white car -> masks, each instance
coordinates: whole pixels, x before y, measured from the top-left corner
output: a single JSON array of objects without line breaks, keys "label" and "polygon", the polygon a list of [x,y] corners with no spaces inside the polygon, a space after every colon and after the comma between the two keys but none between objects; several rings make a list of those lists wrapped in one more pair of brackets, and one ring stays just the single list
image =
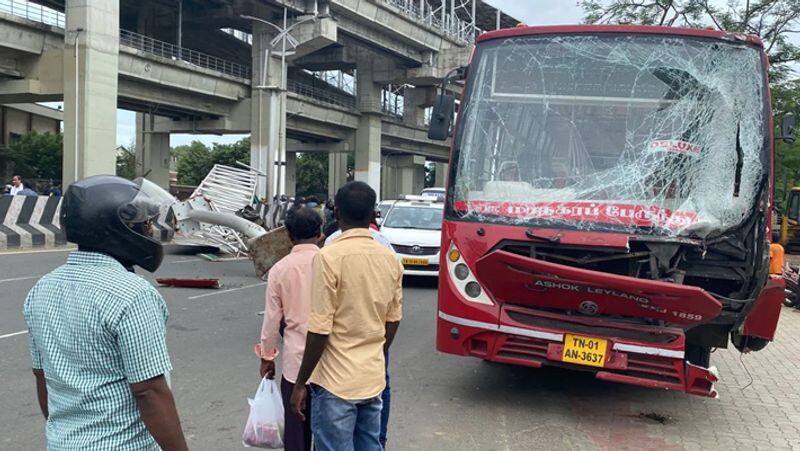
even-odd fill
[{"label": "white car", "polygon": [[377,211],[381,214],[376,218],[376,222],[380,225],[385,217],[386,217],[394,204],[397,200],[386,200],[379,202],[377,206]]},{"label": "white car", "polygon": [[425,196],[434,197],[439,202],[443,202],[446,196],[446,192],[445,188],[441,187],[433,187],[429,188],[422,189],[421,196]]},{"label": "white car", "polygon": [[397,200],[383,220],[380,232],[391,244],[405,269],[404,275],[438,276],[443,208],[443,203],[426,200]]}]

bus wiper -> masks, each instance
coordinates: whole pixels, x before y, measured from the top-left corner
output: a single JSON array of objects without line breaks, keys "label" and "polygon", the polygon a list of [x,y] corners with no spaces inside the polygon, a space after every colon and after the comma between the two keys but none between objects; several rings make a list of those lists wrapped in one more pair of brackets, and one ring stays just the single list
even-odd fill
[{"label": "bus wiper", "polygon": [[537,239],[547,241],[551,243],[560,243],[560,234],[552,236],[546,236],[535,233],[532,229],[528,229],[525,233],[528,238]]},{"label": "bus wiper", "polygon": [[736,141],[736,149],[737,159],[735,171],[734,188],[733,197],[739,197],[743,163],[743,150],[741,145],[740,136],[740,124],[737,124]]}]

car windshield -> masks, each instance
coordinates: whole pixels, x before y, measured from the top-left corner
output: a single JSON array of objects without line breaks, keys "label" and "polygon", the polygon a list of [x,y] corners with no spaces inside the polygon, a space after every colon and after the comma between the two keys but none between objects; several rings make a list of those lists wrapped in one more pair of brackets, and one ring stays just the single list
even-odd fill
[{"label": "car windshield", "polygon": [[750,45],[707,39],[653,35],[568,35],[516,37],[482,43],[470,70],[470,86],[460,118],[454,161],[456,172],[450,215],[458,219],[521,225],[567,225],[580,229],[620,229],[667,235],[704,235],[740,224],[755,206],[767,169],[768,136],[765,118],[765,78],[759,50]]},{"label": "car windshield", "polygon": [[442,210],[437,208],[416,207],[404,206],[394,206],[389,213],[383,224],[383,227],[432,230],[441,230],[442,220]]},{"label": "car windshield", "polygon": [[392,203],[382,203],[378,205],[378,207],[381,218],[385,218],[392,206]]}]

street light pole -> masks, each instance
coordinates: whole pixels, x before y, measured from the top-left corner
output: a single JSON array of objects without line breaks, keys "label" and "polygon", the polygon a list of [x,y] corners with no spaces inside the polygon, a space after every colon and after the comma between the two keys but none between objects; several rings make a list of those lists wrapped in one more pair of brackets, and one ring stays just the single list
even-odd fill
[{"label": "street light pole", "polygon": [[[274,189],[268,190],[268,196],[274,193],[285,194],[286,148],[286,100],[288,83],[286,56],[293,54],[299,42],[289,33],[301,24],[310,21],[316,20],[316,15],[304,18],[288,27],[288,10],[284,7],[282,28],[264,19],[248,15],[241,15],[240,18],[256,21],[268,25],[276,30],[277,34],[269,44],[269,52],[265,45],[260,84],[254,88],[259,89],[259,97],[264,89],[279,89],[279,123],[277,157],[274,168],[268,168],[270,176],[266,182]],[[273,54],[279,42],[281,45],[280,49],[281,65],[281,76],[278,86],[266,86],[267,82],[268,63],[270,56],[270,50]],[[268,149],[274,156],[275,149]],[[258,120],[259,128],[262,120]],[[291,50],[286,47],[291,45]]]}]

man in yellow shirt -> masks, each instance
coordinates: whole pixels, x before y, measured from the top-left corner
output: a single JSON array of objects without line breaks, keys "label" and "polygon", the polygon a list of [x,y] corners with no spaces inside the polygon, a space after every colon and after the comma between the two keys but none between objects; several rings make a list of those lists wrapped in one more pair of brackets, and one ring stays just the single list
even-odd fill
[{"label": "man in yellow shirt", "polygon": [[292,411],[304,418],[303,407],[307,396],[306,381],[311,383],[311,416],[315,447],[321,451],[378,451],[382,449],[379,441],[381,406],[381,394],[385,386],[385,352],[391,344],[402,316],[402,267],[392,251],[375,242],[369,230],[376,200],[375,192],[364,182],[349,182],[336,193],[335,214],[343,232],[341,236],[318,253],[313,262],[312,303],[305,351],[291,400]]}]

